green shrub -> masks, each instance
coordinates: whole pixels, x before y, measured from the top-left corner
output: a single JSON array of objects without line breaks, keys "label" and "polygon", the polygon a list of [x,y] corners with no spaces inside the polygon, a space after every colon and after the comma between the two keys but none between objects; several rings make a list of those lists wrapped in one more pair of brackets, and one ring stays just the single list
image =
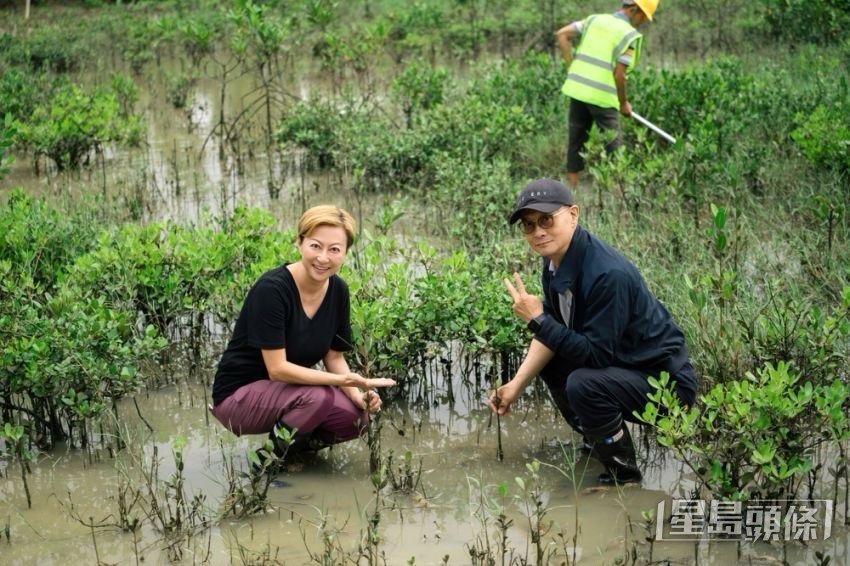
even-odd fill
[{"label": "green shrub", "polygon": [[174,34],[176,30],[176,21],[169,18],[162,18],[158,20],[154,20],[147,17],[134,17],[128,14],[123,16],[121,23],[115,31],[121,34],[120,47],[124,60],[128,62],[134,74],[140,75],[146,64],[155,59],[162,44],[169,40]]},{"label": "green shrub", "polygon": [[275,134],[275,138],[278,143],[306,150],[307,154],[322,168],[330,167],[334,162],[334,155],[339,147],[340,128],[345,119],[344,115],[329,101],[318,99],[313,101],[299,103],[288,109]]},{"label": "green shrub", "polygon": [[509,234],[516,234],[507,226],[507,219],[512,209],[516,195],[521,186],[510,177],[510,162],[498,158],[491,162],[471,161],[465,158],[457,158],[445,152],[434,156],[432,160],[433,175],[424,199],[428,204],[429,219],[436,232],[462,244],[465,249],[489,253],[492,244],[503,239]]},{"label": "green shrub", "polygon": [[100,299],[83,297],[63,283],[66,268],[95,244],[94,235],[103,223],[97,218],[97,208],[84,208],[71,214],[58,212],[19,192],[14,192],[0,212],[0,375],[0,396],[4,401],[4,417],[25,426],[28,436],[43,447],[78,431],[75,441],[86,442],[86,421],[100,415],[107,407],[142,384],[137,370],[163,345],[153,329],[137,328],[135,314],[118,310]]},{"label": "green shrub", "polygon": [[87,443],[87,421],[99,416],[121,398],[139,388],[142,383],[139,373],[140,366],[164,345],[151,326],[139,333],[133,316],[112,309],[101,301],[83,300],[62,290],[56,295],[45,295],[25,270],[7,261],[0,261],[0,318],[3,322],[0,326],[0,390],[6,403],[4,413],[25,426],[39,446],[50,447],[55,442],[69,436],[77,442]]},{"label": "green shrub", "polygon": [[[436,361],[451,364],[452,348],[458,346],[462,352],[478,356],[480,362],[490,361],[497,366],[516,359],[527,345],[528,337],[523,331],[523,324],[508,308],[502,279],[515,269],[514,260],[520,253],[514,244],[494,244],[484,253],[470,253],[460,250],[444,255],[425,242],[403,248],[390,236],[373,237],[367,233],[356,249],[355,259],[348,263],[343,276],[348,281],[352,295],[352,325],[355,336],[357,364],[376,375],[390,375],[403,380],[403,386],[409,386],[424,378],[419,368]],[[538,276],[525,273],[529,289],[539,289]]]},{"label": "green shrub", "polygon": [[760,0],[764,6],[764,14],[769,33],[776,39],[810,42],[823,45],[837,42],[850,37],[850,13],[845,0]]},{"label": "green shrub", "polygon": [[141,318],[144,324],[154,326],[161,335],[172,337],[177,346],[185,340],[195,353],[199,348],[206,315],[214,322],[228,326],[238,313],[239,305],[253,282],[264,271],[280,263],[284,258],[285,242],[294,240],[291,234],[276,231],[274,220],[266,213],[258,210],[238,209],[224,224],[221,230],[185,228],[171,223],[155,223],[145,226],[128,224],[116,232],[106,232],[100,235],[96,246],[90,253],[80,256],[68,270],[66,285],[81,297],[104,300],[116,308]]},{"label": "green shrub", "polygon": [[840,171],[850,171],[850,126],[846,118],[850,112],[850,104],[845,104],[843,108],[837,105],[828,107],[820,105],[809,115],[798,114],[796,121],[800,126],[792,132],[792,137],[806,157],[815,165]]},{"label": "green shrub", "polygon": [[12,192],[8,200],[0,211],[0,260],[9,261],[17,270],[26,271],[28,277],[41,292],[55,294],[61,274],[76,257],[86,252],[95,245],[95,237],[102,222],[94,207],[84,207],[72,213],[62,213],[27,195],[21,189]]},{"label": "green shrub", "polygon": [[186,107],[191,90],[197,82],[197,78],[191,74],[183,73],[167,74],[166,85],[166,97],[171,106],[176,109],[182,109]]},{"label": "green shrub", "polygon": [[75,169],[86,163],[92,150],[102,150],[104,144],[111,142],[121,142],[131,145],[140,144],[143,134],[143,126],[140,117],[133,115],[126,118],[115,94],[106,89],[96,89],[89,94],[74,84],[65,84],[58,87],[52,92],[49,100],[37,105],[31,115],[18,122],[21,142],[32,150],[36,157],[44,155],[52,159],[59,169]]},{"label": "green shrub", "polygon": [[357,179],[360,187],[367,190],[388,192],[400,189],[412,190],[420,185],[431,155],[436,148],[429,131],[423,128],[404,130],[397,127],[386,117],[373,110],[348,115],[339,132],[340,138],[339,149],[335,158],[337,165],[352,171]]},{"label": "green shrub", "polygon": [[30,71],[52,71],[58,73],[68,73],[80,69],[84,60],[90,56],[84,36],[80,30],[63,26],[37,28],[30,36],[11,36],[5,33],[0,39],[0,44],[4,47],[3,52],[6,60],[9,64],[22,67]]},{"label": "green shrub", "polygon": [[560,60],[554,60],[544,53],[528,52],[521,57],[507,60],[495,65],[486,72],[484,77],[473,82],[468,90],[478,95],[484,102],[504,107],[521,107],[526,115],[532,116],[540,127],[560,127],[564,122],[569,101],[560,91],[565,75],[565,70]]},{"label": "green shrub", "polygon": [[133,114],[135,105],[138,101],[138,89],[132,78],[122,74],[116,73],[112,75],[110,82],[110,88],[115,95],[122,108],[122,116],[128,118]]},{"label": "green shrub", "polygon": [[9,148],[13,146],[14,142],[14,138],[17,132],[13,122],[11,114],[6,114],[3,119],[3,123],[0,126],[0,181],[10,172],[9,166],[13,161],[13,156],[9,155]]},{"label": "green shrub", "polygon": [[408,129],[413,126],[414,118],[419,110],[426,110],[442,103],[445,89],[448,82],[448,73],[442,69],[435,69],[427,64],[415,62],[410,64],[393,80],[392,91],[405,116]]},{"label": "green shrub", "polygon": [[442,104],[426,114],[423,127],[431,139],[429,145],[433,151],[443,151],[472,160],[489,160],[500,157],[513,161],[520,153],[521,143],[537,130],[536,120],[519,106],[508,106],[483,100],[474,94],[470,93],[454,104]]},{"label": "green shrub", "polygon": [[675,448],[713,496],[720,499],[793,499],[805,474],[811,470],[818,447],[827,442],[841,442],[850,437],[850,425],[847,414],[850,407],[850,387],[839,379],[815,386],[787,364],[782,361],[776,365],[768,364],[743,379],[716,385],[706,394],[701,396],[697,407],[682,408],[666,373],[660,379],[650,378],[650,382],[656,389],[640,418],[656,428],[657,439],[662,445]]},{"label": "green shrub", "polygon": [[43,78],[30,73],[26,73],[16,69],[9,69],[0,76],[0,112],[11,115],[14,120],[24,120],[32,114],[37,104],[46,97],[46,92],[52,91],[52,86],[45,86]]}]

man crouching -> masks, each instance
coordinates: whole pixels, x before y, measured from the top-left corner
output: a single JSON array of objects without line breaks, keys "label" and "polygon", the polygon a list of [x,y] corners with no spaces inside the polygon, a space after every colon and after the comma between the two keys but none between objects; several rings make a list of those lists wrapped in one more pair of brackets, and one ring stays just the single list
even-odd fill
[{"label": "man crouching", "polygon": [[520,193],[509,221],[511,225],[518,221],[528,245],[543,258],[542,275],[543,300],[528,293],[518,274],[513,274],[514,282],[506,279],[505,284],[513,300],[513,309],[534,334],[526,356],[512,380],[495,391],[487,403],[494,412],[507,415],[511,405],[538,374],[545,381],[556,405],[567,422],[584,437],[585,445],[607,470],[598,477],[601,484],[638,482],[643,478],[636,462],[634,445],[623,419],[634,421],[633,411],[642,412],[652,388],[646,378],[666,370],[675,382],[676,391],[683,405],[694,405],[698,379],[690,363],[683,333],[666,309],[650,291],[637,268],[619,252],[578,225],[579,210],[569,189],[560,182],[548,178],[530,182]]}]

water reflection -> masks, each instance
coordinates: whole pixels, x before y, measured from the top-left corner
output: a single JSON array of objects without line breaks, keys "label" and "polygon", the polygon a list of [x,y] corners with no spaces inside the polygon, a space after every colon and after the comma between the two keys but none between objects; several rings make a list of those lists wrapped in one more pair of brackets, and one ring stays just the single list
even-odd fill
[{"label": "water reflection", "polygon": [[[458,394],[454,405],[429,402],[430,408],[398,400],[387,404],[383,417],[382,442],[384,453],[394,451],[396,465],[407,450],[422,469],[420,493],[384,493],[380,528],[382,547],[392,564],[403,563],[415,555],[417,564],[435,564],[448,554],[452,563],[468,563],[468,547],[482,531],[482,498],[498,499],[497,485],[508,482],[506,502],[514,526],[510,530],[511,545],[523,555],[530,527],[514,498],[520,493],[513,478],[527,476],[526,463],[535,458],[544,463],[539,472],[548,497],[548,519],[571,540],[578,510],[580,551],[590,563],[610,562],[623,552],[627,521],[639,522],[641,510],[655,508],[659,501],[685,495],[691,487],[678,460],[639,441],[647,478],[641,488],[596,489],[594,477],[602,469],[594,461],[578,457],[573,484],[565,462],[573,458],[569,443],[575,440],[546,399],[525,398],[513,416],[502,420],[505,461],[496,461],[495,430],[477,392]],[[86,561],[123,562],[134,560],[139,547],[146,560],[162,560],[155,533],[148,528],[134,536],[107,528],[95,529],[96,551],[91,529],[69,520],[68,507],[72,502],[79,516],[99,521],[116,512],[116,498],[122,477],[133,475],[138,464],[125,453],[112,460],[104,447],[87,453],[59,448],[42,458],[29,480],[34,497],[33,509],[28,511],[15,464],[6,468],[0,484],[0,517],[9,517],[12,545],[4,545],[4,563],[58,563],[70,552]],[[308,466],[281,474],[270,490],[271,513],[243,520],[226,520],[191,541],[189,553],[210,551],[212,563],[224,563],[241,551],[260,553],[269,543],[280,561],[305,561],[304,537],[314,550],[321,551],[316,526],[324,517],[342,530],[338,539],[349,550],[357,546],[374,494],[369,481],[369,455],[366,443],[357,441],[332,448]],[[172,448],[177,437],[187,439],[183,453],[187,493],[205,493],[213,517],[224,494],[224,464],[232,459],[237,468],[248,469],[244,456],[261,442],[261,437],[235,437],[209,418],[206,407],[208,391],[201,385],[182,384],[138,396],[139,409],[154,429],[152,433],[142,426],[131,401],[122,404],[118,418],[129,430],[131,446],[149,460],[155,450],[161,458],[160,478],[167,479],[174,471]],[[715,542],[700,548],[673,542],[656,544],[655,556],[687,561],[698,551],[703,563],[723,564],[736,559],[735,544]],[[848,532],[839,528],[824,546],[838,563],[847,555]],[[792,546],[792,560],[807,560],[814,549]],[[754,554],[778,556],[777,550],[767,545],[753,545]]]}]

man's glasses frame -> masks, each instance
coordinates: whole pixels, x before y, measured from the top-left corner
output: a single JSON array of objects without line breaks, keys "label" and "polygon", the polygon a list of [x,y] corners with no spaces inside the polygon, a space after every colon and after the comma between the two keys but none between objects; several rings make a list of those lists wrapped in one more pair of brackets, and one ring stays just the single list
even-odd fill
[{"label": "man's glasses frame", "polygon": [[569,209],[570,207],[566,205],[556,212],[541,214],[535,221],[531,221],[524,219],[520,219],[519,225],[523,233],[526,235],[532,234],[538,226],[544,229],[550,229],[554,224],[554,217]]}]

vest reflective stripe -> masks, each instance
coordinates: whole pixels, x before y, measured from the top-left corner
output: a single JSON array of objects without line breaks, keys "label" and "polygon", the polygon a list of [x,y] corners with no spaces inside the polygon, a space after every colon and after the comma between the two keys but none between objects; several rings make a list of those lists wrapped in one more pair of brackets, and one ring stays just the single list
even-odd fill
[{"label": "vest reflective stripe", "polygon": [[628,48],[632,42],[636,42],[635,51],[629,68],[633,67],[639,58],[642,36],[629,22],[610,14],[598,14],[588,17],[585,21],[576,54],[568,72],[567,78],[562,88],[564,94],[578,100],[606,108],[619,108],[619,103],[613,73],[618,60]]},{"label": "vest reflective stripe", "polygon": [[636,37],[641,36],[639,32],[635,30],[624,37],[621,41],[614,49],[612,53],[612,59],[616,61],[619,57],[626,49],[626,48]]},{"label": "vest reflective stripe", "polygon": [[611,63],[607,61],[602,60],[583,53],[579,53],[575,55],[575,59],[583,61],[588,63],[592,65],[595,65],[608,70],[613,71],[615,66]]},{"label": "vest reflective stripe", "polygon": [[617,92],[616,87],[612,87],[609,85],[592,80],[582,76],[570,73],[567,80],[571,80],[593,88],[601,90],[605,92],[614,94],[616,96]]}]

